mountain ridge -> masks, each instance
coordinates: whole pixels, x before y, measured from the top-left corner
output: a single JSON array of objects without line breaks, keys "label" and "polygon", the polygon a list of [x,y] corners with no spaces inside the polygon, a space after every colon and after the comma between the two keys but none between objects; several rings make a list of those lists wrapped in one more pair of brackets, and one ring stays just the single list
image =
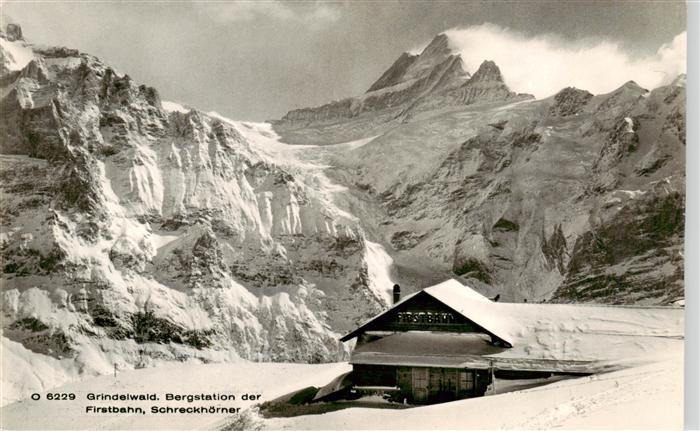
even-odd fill
[{"label": "mountain ridge", "polygon": [[[356,117],[365,114],[372,114],[378,111],[387,111],[390,119],[409,116],[415,111],[421,109],[433,109],[434,105],[449,106],[467,105],[484,101],[489,102],[507,100],[516,96],[505,84],[499,70],[493,62],[485,61],[475,73],[479,74],[476,80],[466,71],[460,54],[454,52],[450,49],[448,37],[441,32],[417,55],[402,53],[395,61],[369,88],[364,95],[327,103],[314,107],[293,110],[274,123],[279,125],[285,122],[300,122],[304,124],[330,122]],[[478,91],[472,90],[479,82],[498,81],[501,85],[492,87],[485,86]],[[520,95],[525,98],[532,96]]]}]

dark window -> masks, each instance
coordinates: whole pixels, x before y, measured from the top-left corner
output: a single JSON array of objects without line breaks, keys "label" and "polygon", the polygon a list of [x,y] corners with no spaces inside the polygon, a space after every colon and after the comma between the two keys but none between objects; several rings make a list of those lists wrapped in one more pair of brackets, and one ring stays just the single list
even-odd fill
[{"label": "dark window", "polygon": [[470,371],[460,371],[459,376],[459,390],[463,392],[468,392],[473,391],[474,387],[474,373]]}]

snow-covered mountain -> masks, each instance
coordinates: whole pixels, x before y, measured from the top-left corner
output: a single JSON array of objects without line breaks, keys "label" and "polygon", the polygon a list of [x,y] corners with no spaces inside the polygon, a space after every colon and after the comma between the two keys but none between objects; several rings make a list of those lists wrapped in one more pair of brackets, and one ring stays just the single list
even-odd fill
[{"label": "snow-covered mountain", "polygon": [[[314,138],[307,133],[310,128],[322,128],[330,133],[323,133],[322,139],[312,141],[321,144],[335,143],[351,140],[353,131],[375,128],[381,125],[406,123],[419,113],[488,102],[500,102],[533,99],[532,95],[514,93],[505,84],[499,68],[494,62],[485,60],[473,75],[466,71],[460,54],[453,51],[448,36],[443,33],[436,36],[419,55],[403,53],[363,95],[332,102],[317,107],[297,109],[289,112],[280,120],[273,122],[275,129],[283,133],[287,142],[303,144]],[[350,121],[354,126],[349,132],[341,126]]]},{"label": "snow-covered mountain", "polygon": [[395,95],[416,75],[414,68],[433,76],[439,61],[421,61],[423,57],[451,58],[447,36],[439,35],[417,58],[404,53],[363,97],[347,100],[364,109],[329,119],[325,114],[333,104],[291,112],[273,126],[285,142],[322,144],[375,136],[371,143],[333,160],[328,175],[348,188],[368,232],[389,251],[395,264],[396,278],[408,286],[426,287],[440,277],[456,276],[492,295],[500,294],[505,300],[664,304],[683,300],[684,163],[685,159],[685,75],[680,76],[669,84],[649,91],[630,81],[608,94],[594,95],[585,90],[567,87],[551,97],[539,100],[513,93],[504,82],[497,65],[487,60],[469,77],[461,75],[460,82],[438,90],[410,94],[399,104],[370,112],[355,102],[379,91]]},{"label": "snow-covered mountain", "polygon": [[544,101],[516,93],[506,85],[497,65],[485,59],[478,71],[467,71],[442,33],[419,55],[403,54],[362,96],[291,112],[273,125],[239,122],[160,99],[157,89],[139,84],[90,55],[66,48],[32,46],[15,24],[0,35],[0,188],[3,350],[15,369],[26,372],[24,392],[56,385],[77,375],[153,365],[166,361],[234,361],[239,359],[316,362],[340,359],[348,352],[337,337],[386,306],[395,280],[409,292],[451,276],[460,277],[483,292],[509,299],[665,304],[682,299],[685,118],[684,79],[649,92],[630,82],[610,94],[594,95],[571,87]]},{"label": "snow-covered mountain", "polygon": [[244,359],[313,362],[342,359],[347,349],[337,341],[339,335],[384,307],[389,286],[376,286],[377,275],[387,271],[382,248],[367,240],[356,218],[337,207],[321,174],[289,155],[276,159],[271,151],[280,146],[269,126],[239,123],[160,100],[157,90],[134,82],[92,56],[71,49],[36,47],[7,31],[1,38],[4,70],[2,78],[0,166],[2,182],[2,295],[3,335],[31,352],[50,356],[84,372],[109,372],[115,364],[120,368],[145,366],[165,360],[198,359],[204,361]]}]

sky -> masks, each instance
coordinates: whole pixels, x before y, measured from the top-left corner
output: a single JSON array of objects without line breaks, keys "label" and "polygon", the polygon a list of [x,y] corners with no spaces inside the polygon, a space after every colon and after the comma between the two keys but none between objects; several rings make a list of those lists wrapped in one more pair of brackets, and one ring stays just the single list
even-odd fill
[{"label": "sky", "polygon": [[272,1],[201,2],[145,1],[101,2],[102,1],[1,2],[3,26],[10,20],[21,24],[25,38],[32,43],[66,46],[90,53],[140,82],[157,88],[163,99],[181,102],[204,111],[216,111],[229,118],[253,121],[277,119],[290,110],[362,94],[402,52],[421,49],[436,35],[446,31],[471,73],[484,59],[494,60],[500,66],[507,84],[514,90],[545,97],[570,84],[597,94],[634,78],[642,86],[657,85],[685,68],[686,11],[684,2],[522,1],[513,2],[391,1],[288,2]]}]

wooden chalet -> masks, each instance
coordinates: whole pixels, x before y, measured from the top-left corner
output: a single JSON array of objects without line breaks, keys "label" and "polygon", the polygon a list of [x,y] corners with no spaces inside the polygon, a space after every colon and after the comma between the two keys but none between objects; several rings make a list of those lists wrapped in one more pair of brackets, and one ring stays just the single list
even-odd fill
[{"label": "wooden chalet", "polygon": [[356,337],[357,343],[350,360],[353,367],[352,380],[355,390],[388,392],[394,400],[414,403],[438,402],[483,395],[493,378],[493,361],[487,357],[504,351],[513,346],[507,331],[501,328],[499,317],[491,314],[488,306],[493,302],[454,280],[450,280],[406,297],[396,303],[390,308],[343,337],[340,341],[348,341]]},{"label": "wooden chalet", "polygon": [[353,396],[369,391],[388,394],[398,402],[429,403],[483,395],[494,378],[503,379],[539,378],[554,375],[586,375],[618,369],[626,362],[644,361],[650,350],[662,351],[683,337],[683,308],[676,307],[514,303],[495,302],[453,279],[425,289],[399,300],[399,292],[395,292],[394,305],[343,337],[342,341],[358,340],[350,359],[354,371],[321,394],[327,399],[346,393]]}]

